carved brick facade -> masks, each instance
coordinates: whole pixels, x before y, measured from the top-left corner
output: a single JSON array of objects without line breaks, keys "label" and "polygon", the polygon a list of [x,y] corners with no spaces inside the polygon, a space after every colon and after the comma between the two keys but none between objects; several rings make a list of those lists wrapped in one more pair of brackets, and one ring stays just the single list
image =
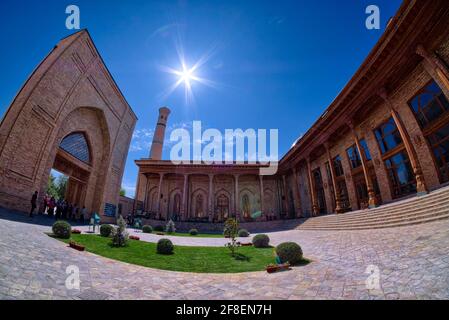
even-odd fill
[{"label": "carved brick facade", "polygon": [[[31,195],[35,190],[39,191],[39,204],[45,193],[51,168],[62,171],[69,176],[72,200],[80,206],[85,205],[89,212],[95,211],[103,215],[105,207],[111,209],[118,205],[120,186],[129,145],[137,118],[121,93],[100,56],[88,32],[83,30],[62,40],[38,66],[18,93],[1,122],[0,131],[0,206],[23,211],[29,211]],[[88,145],[89,161],[82,161],[73,154],[66,152],[59,147],[64,138],[75,133],[82,133]]]},{"label": "carved brick facade", "polygon": [[[240,166],[236,165],[222,166],[192,165],[176,166],[167,161],[156,161],[145,159],[136,162],[139,167],[139,179],[137,187],[138,209],[155,218],[165,219],[173,215],[170,194],[177,191],[181,196],[179,220],[202,219],[205,209],[198,210],[197,203],[204,205],[204,201],[211,201],[207,221],[221,221],[219,198],[228,198],[230,214],[244,220],[244,211],[254,212],[263,211],[263,215],[256,220],[288,218],[362,209],[380,205],[408,196],[418,195],[440,187],[449,181],[449,144],[445,142],[449,135],[449,9],[447,1],[438,0],[434,1],[405,1],[381,38],[352,79],[312,127],[280,161],[278,174],[263,179],[261,188],[257,165]],[[425,127],[419,123],[420,116],[429,121]],[[262,194],[268,194],[270,199],[261,203]]]}]

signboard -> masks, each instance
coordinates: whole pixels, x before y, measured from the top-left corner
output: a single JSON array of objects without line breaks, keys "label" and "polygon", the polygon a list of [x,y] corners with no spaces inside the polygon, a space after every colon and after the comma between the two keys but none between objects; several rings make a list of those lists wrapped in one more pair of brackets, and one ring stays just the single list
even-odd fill
[{"label": "signboard", "polygon": [[116,206],[114,204],[106,203],[105,204],[104,211],[104,215],[108,217],[116,217]]}]

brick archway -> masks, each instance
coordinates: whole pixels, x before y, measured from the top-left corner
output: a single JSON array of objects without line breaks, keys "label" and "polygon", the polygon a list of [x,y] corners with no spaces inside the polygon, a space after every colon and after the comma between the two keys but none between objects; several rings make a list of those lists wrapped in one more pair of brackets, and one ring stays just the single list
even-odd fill
[{"label": "brick archway", "polygon": [[[45,194],[51,168],[58,167],[74,179],[82,180],[84,190],[74,192],[74,199],[82,199],[88,211],[94,211],[102,215],[104,221],[113,221],[116,215],[122,177],[127,153],[137,118],[123,96],[104,63],[87,30],[83,30],[61,40],[28,78],[8,109],[0,124],[0,206],[21,211],[29,211],[31,195],[35,190],[39,192],[39,204]],[[91,150],[92,161],[87,164],[61,151],[59,147],[63,139],[73,132],[83,132]],[[77,188],[76,184],[72,182],[73,188]]]}]

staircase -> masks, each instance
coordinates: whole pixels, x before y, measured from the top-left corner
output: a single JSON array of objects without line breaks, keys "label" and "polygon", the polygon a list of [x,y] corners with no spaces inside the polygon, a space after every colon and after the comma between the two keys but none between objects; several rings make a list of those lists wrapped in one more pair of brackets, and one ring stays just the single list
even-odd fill
[{"label": "staircase", "polygon": [[449,187],[444,187],[423,196],[418,196],[372,209],[356,211],[338,215],[334,214],[325,216],[316,217],[308,219],[296,228],[300,230],[361,230],[387,228],[404,226],[425,223],[449,218]]}]

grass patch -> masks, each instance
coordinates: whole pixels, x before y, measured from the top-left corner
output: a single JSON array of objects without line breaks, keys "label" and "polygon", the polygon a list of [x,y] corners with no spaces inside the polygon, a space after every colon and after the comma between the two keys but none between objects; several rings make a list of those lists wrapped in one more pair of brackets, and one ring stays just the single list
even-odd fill
[{"label": "grass patch", "polygon": [[153,231],[153,232],[151,234],[157,235],[157,233],[162,233],[167,236],[173,236],[188,237],[207,238],[224,238],[224,235],[222,234],[206,234],[208,233],[194,235],[190,235],[190,233],[180,233],[176,232],[171,234],[164,232]]},{"label": "grass patch", "polygon": [[92,253],[109,258],[142,266],[166,270],[187,272],[206,273],[234,273],[256,271],[263,271],[267,265],[274,263],[274,248],[266,248],[242,247],[238,248],[238,255],[237,259],[231,256],[229,249],[222,247],[199,247],[175,246],[174,255],[161,255],[156,253],[156,244],[142,241],[130,240],[127,247],[119,248],[114,248],[110,246],[111,239],[102,237],[97,235],[83,235],[73,234],[70,240],[60,240],[67,243],[71,240],[86,247],[86,250]]}]

